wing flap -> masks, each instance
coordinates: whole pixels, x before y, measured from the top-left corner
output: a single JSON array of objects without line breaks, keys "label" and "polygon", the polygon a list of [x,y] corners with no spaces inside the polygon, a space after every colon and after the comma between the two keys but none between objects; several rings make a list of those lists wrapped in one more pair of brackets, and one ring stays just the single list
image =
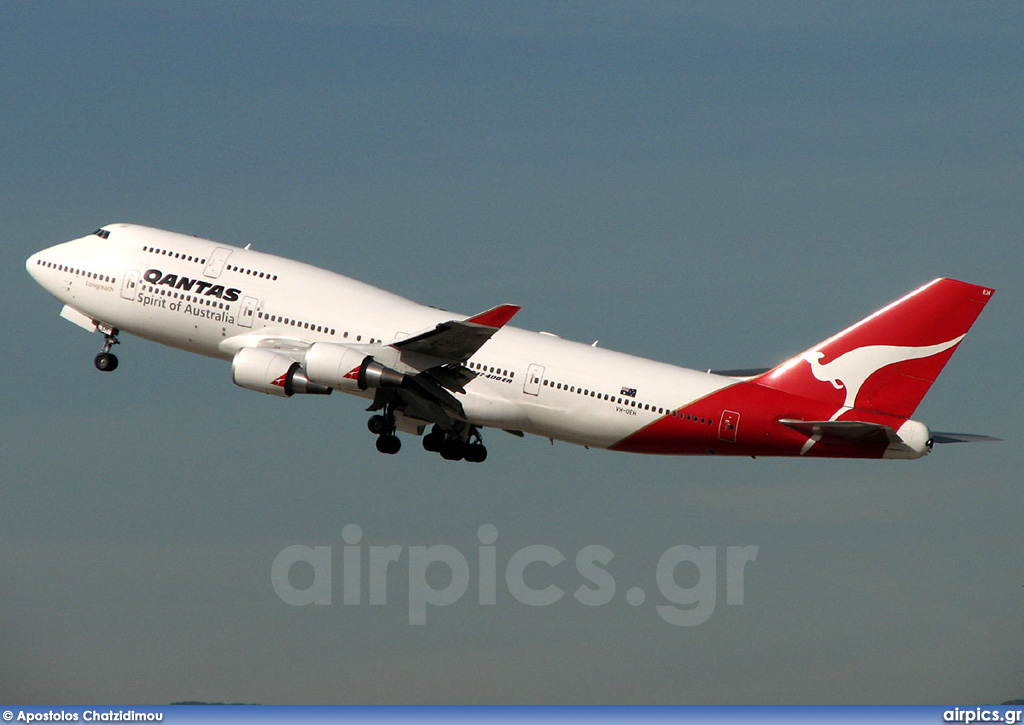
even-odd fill
[{"label": "wing flap", "polygon": [[368,409],[372,411],[380,410],[391,404],[408,417],[437,424],[443,429],[448,430],[454,427],[456,421],[465,419],[465,414],[462,406],[458,399],[433,377],[429,371],[414,375],[405,376],[400,387],[377,389],[373,402]]}]

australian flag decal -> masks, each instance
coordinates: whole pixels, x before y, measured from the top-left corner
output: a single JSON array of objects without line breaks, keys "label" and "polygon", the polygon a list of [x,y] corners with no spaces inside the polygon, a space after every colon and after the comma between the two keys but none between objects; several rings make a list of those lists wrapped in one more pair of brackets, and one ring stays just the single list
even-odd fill
[{"label": "australian flag decal", "polygon": [[622,387],[621,392],[620,390],[620,395],[635,398],[637,393],[636,388],[626,387]]}]

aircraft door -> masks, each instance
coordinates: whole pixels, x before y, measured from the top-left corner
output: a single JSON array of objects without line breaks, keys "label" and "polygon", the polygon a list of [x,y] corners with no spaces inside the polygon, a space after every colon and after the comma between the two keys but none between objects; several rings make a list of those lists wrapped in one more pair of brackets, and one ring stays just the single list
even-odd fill
[{"label": "aircraft door", "polygon": [[255,317],[255,312],[258,305],[258,299],[250,296],[246,296],[242,300],[238,317],[237,324],[242,327],[251,328]]},{"label": "aircraft door", "polygon": [[535,396],[539,394],[540,388],[544,373],[544,367],[538,364],[530,364],[528,369],[524,386],[524,393]]},{"label": "aircraft door", "polygon": [[138,289],[138,285],[140,278],[140,272],[137,270],[127,270],[124,279],[122,286],[121,295],[125,300],[134,300]]},{"label": "aircraft door", "polygon": [[216,279],[220,276],[226,264],[228,258],[232,252],[230,248],[217,247],[209,257],[204,272],[204,276]]},{"label": "aircraft door", "polygon": [[736,412],[726,410],[722,412],[719,430],[719,438],[724,441],[736,443],[737,438],[737,431],[740,414]]}]

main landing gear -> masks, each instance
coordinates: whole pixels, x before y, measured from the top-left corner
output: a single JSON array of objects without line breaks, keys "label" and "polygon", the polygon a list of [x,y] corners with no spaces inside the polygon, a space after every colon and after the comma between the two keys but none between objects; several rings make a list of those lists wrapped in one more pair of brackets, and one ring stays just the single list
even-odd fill
[{"label": "main landing gear", "polygon": [[465,439],[453,433],[447,433],[435,425],[431,431],[423,437],[423,446],[427,451],[439,453],[443,459],[454,461],[463,460],[469,462],[480,463],[486,459],[487,451],[478,430],[475,426],[470,426]]},{"label": "main landing gear", "polygon": [[395,415],[387,407],[383,415],[379,414],[372,416],[366,424],[370,432],[378,436],[376,443],[377,450],[382,453],[392,455],[396,454],[401,449],[401,440],[395,435],[396,425]]},{"label": "main landing gear", "polygon": [[118,358],[109,351],[115,345],[120,344],[117,337],[119,330],[110,326],[101,324],[97,327],[104,335],[104,343],[99,354],[94,358],[94,364],[97,369],[102,372],[112,372],[118,367]]},{"label": "main landing gear", "polygon": [[[454,430],[447,432],[436,425],[422,439],[424,450],[439,453],[443,459],[454,461],[463,460],[475,463],[483,462],[487,456],[487,451],[483,444],[479,431],[475,426],[464,426],[466,430],[460,431]],[[367,426],[370,432],[377,436],[376,447],[379,452],[390,455],[397,453],[401,447],[401,440],[395,435],[396,427],[396,419],[390,408],[385,408],[384,413],[371,416],[367,422]]]}]

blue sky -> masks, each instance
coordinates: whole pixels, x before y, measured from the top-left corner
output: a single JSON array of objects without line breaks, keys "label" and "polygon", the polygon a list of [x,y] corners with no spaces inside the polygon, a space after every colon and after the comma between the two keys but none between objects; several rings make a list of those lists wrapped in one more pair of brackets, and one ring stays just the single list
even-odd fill
[{"label": "blue sky", "polygon": [[[0,9],[0,229],[5,276],[0,297],[9,342],[0,462],[6,498],[0,523],[0,700],[29,703],[163,703],[188,699],[276,703],[872,703],[999,702],[1024,693],[1020,355],[1024,10],[1018,4],[910,4],[567,3],[549,4],[200,3],[6,4]],[[779,362],[939,275],[996,287],[996,296],[916,414],[934,429],[988,433],[1007,439],[1000,444],[944,447],[918,463],[671,459],[621,455],[490,432],[484,466],[451,465],[408,444],[395,458],[376,454],[357,399],[275,400],[235,388],[227,366],[125,336],[118,373],[102,377],[91,366],[100,341],[58,318],[59,307],[23,271],[28,254],[118,220],[168,228],[312,262],[428,303],[469,313],[506,301],[524,305],[516,324],[696,368],[759,366]],[[499,567],[523,546],[545,544],[567,555],[567,564],[534,570],[534,585],[578,586],[571,558],[588,544],[610,548],[617,595],[609,604],[588,609],[568,596],[550,607],[527,607],[501,589],[495,606],[480,606],[471,595],[410,627],[405,597],[408,557],[397,563],[387,605],[341,605],[342,528],[359,524],[365,545],[451,545],[474,561],[479,526],[494,524]],[[676,545],[760,547],[746,573],[744,605],[726,606],[723,571],[714,616],[697,627],[673,627],[656,615],[655,564]],[[335,603],[291,608],[274,595],[269,574],[277,553],[295,544],[333,548]],[[648,591],[648,603],[631,607],[623,594],[635,585]]]}]

